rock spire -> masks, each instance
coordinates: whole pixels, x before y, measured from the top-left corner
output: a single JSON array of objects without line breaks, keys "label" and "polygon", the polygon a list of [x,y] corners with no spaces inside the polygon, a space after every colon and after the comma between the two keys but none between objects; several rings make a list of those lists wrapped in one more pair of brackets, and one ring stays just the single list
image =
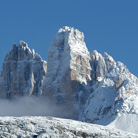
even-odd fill
[{"label": "rock spire", "polygon": [[47,66],[47,62],[43,60],[42,59],[34,50],[31,51],[28,46],[28,44],[23,41],[20,41],[16,47],[16,44],[13,44],[13,47],[9,50],[4,59],[1,74],[0,80],[1,92],[0,90],[1,96],[2,98],[6,98],[11,99],[16,95],[16,96],[29,95],[41,95],[42,93],[42,84],[44,79],[46,75]]}]

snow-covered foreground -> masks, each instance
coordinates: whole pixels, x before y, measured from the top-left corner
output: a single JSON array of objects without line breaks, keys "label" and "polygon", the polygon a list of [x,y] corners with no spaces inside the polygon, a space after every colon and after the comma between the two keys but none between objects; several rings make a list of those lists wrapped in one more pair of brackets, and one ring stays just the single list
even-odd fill
[{"label": "snow-covered foreground", "polygon": [[77,121],[70,120],[68,119],[64,119],[49,117],[0,117],[0,137],[13,138],[31,137],[34,138],[80,138],[80,137],[85,138],[110,138],[122,137],[125,138],[138,138],[138,135],[121,131],[120,130],[105,126],[102,126],[94,124],[85,123]]},{"label": "snow-covered foreground", "polygon": [[124,131],[138,134],[138,115],[134,114],[120,114],[122,115],[119,114],[114,121],[111,122],[108,126],[109,126],[120,129]]}]

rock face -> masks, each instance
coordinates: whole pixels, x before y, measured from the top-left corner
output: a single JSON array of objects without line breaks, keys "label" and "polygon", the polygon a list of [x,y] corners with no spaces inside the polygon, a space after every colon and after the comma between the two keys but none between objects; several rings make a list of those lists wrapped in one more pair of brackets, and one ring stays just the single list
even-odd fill
[{"label": "rock face", "polygon": [[124,132],[120,130],[109,127],[102,126],[93,124],[84,123],[76,121],[66,119],[62,119],[50,117],[4,117],[2,118],[1,116],[0,121],[1,126],[0,129],[0,137],[3,138],[8,137],[17,138],[21,137],[22,138],[30,137],[35,138],[62,138],[60,137],[67,138],[100,138],[104,137],[109,138],[113,138],[117,137],[124,138],[138,138],[138,135],[130,133]]},{"label": "rock face", "polygon": [[87,92],[85,97],[88,97],[88,91],[83,87],[90,84],[89,83],[91,79],[91,72],[90,59],[91,61],[90,55],[84,41],[84,34],[76,29],[68,27],[63,27],[63,28],[59,30],[57,34],[54,38],[49,49],[49,52],[47,66],[47,74],[43,84],[43,89],[44,95],[48,96],[54,99],[57,103],[61,103],[68,104],[72,109],[72,104],[74,104],[75,98],[82,89]]},{"label": "rock face", "polygon": [[35,54],[34,50],[31,51],[26,43],[22,41],[20,41],[17,47],[14,43],[12,49],[8,51],[8,52],[4,59],[3,63],[2,72],[1,70],[0,84],[1,88],[0,92],[1,98],[6,98],[11,99],[15,96],[30,95],[34,94],[35,95],[41,95],[42,93],[42,84],[44,79],[46,75],[47,65],[46,61],[42,60],[42,58],[37,53]]},{"label": "rock face", "polygon": [[73,119],[82,120],[86,122],[94,123],[104,125],[108,125],[127,131],[137,133],[138,120],[136,121],[138,117],[138,107],[137,103],[138,87],[138,80],[135,76],[131,74],[123,63],[119,62],[115,62],[113,58],[106,53],[105,52],[103,56],[95,50],[91,56],[86,47],[84,40],[84,35],[79,31],[69,27],[64,27],[59,30],[57,34],[54,38],[51,45],[49,50],[47,74],[43,84],[43,94],[50,98],[54,100],[59,104],[63,104],[70,110],[68,111],[72,111]]},{"label": "rock face", "polygon": [[[11,99],[15,96],[28,95],[34,95],[38,96],[41,95],[45,96],[56,103],[63,106],[64,105],[68,110],[69,118],[102,125],[107,125],[127,131],[137,133],[138,119],[138,78],[132,75],[124,64],[120,62],[115,62],[113,58],[106,53],[105,52],[103,56],[95,50],[90,54],[88,50],[84,41],[84,34],[78,30],[70,27],[65,26],[59,30],[53,40],[49,49],[48,62],[47,64],[38,54],[35,54],[34,50],[30,50],[25,42],[21,41],[17,46],[14,44],[12,49],[7,53],[4,60],[0,78],[0,94],[1,98],[6,98]],[[64,133],[61,135],[57,132],[60,137],[64,135],[64,134],[68,137],[77,137],[78,135],[83,137],[88,136],[92,137],[99,136],[99,133],[89,134],[70,129],[68,129],[68,134]],[[39,136],[41,137],[45,136],[49,138],[49,134],[43,134]],[[57,129],[61,131],[58,127],[52,128],[50,132]],[[111,132],[109,131],[108,135],[103,136],[110,136]],[[67,128],[62,129],[67,131]],[[101,129],[97,131],[101,132]],[[107,128],[105,133],[103,134],[107,133]],[[55,137],[54,133],[52,137]],[[34,134],[34,131],[31,133]],[[77,135],[75,134],[80,133]]]},{"label": "rock face", "polygon": [[108,70],[115,62],[113,58],[105,52],[104,55],[104,57],[99,53],[95,50],[94,50],[91,56],[91,65],[92,71],[91,75],[92,81],[92,85],[96,86],[94,85],[98,83],[101,81],[102,81],[102,80],[106,74]]},{"label": "rock face", "polygon": [[118,62],[111,66],[106,75],[100,83],[97,89],[95,89],[93,93],[91,93],[85,106],[85,110],[84,114],[83,121],[88,122],[104,125],[109,125],[109,124],[114,127],[127,131],[137,133],[137,130],[138,122],[136,118],[138,118],[138,103],[137,105],[138,96],[137,98],[138,92],[138,78],[131,74],[124,64],[120,62]]},{"label": "rock face", "polygon": [[66,105],[72,112],[72,110],[79,120],[81,120],[83,113],[84,106],[91,92],[98,86],[99,82],[103,79],[106,74],[108,70],[115,62],[112,57],[106,53],[105,52],[104,57],[99,53],[95,50],[91,56],[84,41],[84,34],[78,30],[73,28],[67,26],[60,29],[59,30],[57,34],[54,38],[49,49],[48,61],[47,66],[47,74],[43,84],[43,94],[52,99],[56,101],[56,103]]}]

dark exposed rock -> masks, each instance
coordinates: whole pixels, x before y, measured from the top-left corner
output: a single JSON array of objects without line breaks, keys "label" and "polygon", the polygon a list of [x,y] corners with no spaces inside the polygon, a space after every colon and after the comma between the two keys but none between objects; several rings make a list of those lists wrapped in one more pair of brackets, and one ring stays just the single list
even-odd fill
[{"label": "dark exposed rock", "polygon": [[22,41],[20,41],[17,47],[14,43],[12,49],[9,50],[4,59],[1,73],[0,90],[1,88],[0,95],[1,93],[1,98],[5,98],[12,99],[16,94],[16,96],[31,95],[37,95],[37,96],[42,94],[42,84],[44,79],[46,75],[47,66],[47,62],[43,60],[42,59],[37,53],[35,54],[34,50],[31,51],[26,43]]}]

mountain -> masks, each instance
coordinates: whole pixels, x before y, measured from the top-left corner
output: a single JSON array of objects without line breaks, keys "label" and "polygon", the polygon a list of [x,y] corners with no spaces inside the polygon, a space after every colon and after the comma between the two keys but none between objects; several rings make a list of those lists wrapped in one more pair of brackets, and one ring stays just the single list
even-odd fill
[{"label": "mountain", "polygon": [[121,131],[110,127],[103,126],[92,124],[84,123],[82,122],[65,119],[56,118],[50,117],[0,117],[0,137],[3,138],[7,137],[16,138],[24,138],[28,137],[37,138],[81,138],[104,138],[102,137],[110,138],[114,138],[118,137],[122,138],[138,138],[138,135]]},{"label": "mountain", "polygon": [[96,88],[99,83],[104,77],[109,68],[115,63],[115,62],[112,57],[106,53],[105,52],[104,57],[99,53],[95,50],[91,56],[88,50],[84,41],[84,34],[78,30],[70,27],[65,26],[59,30],[53,40],[49,49],[48,59],[47,64],[47,74],[43,84],[43,94],[53,100],[58,104],[64,104],[69,110],[73,114],[72,119],[82,120],[84,107],[87,100],[92,91]]},{"label": "mountain", "polygon": [[9,50],[4,59],[1,73],[0,80],[0,94],[1,98],[13,99],[15,95],[17,96],[28,95],[28,96],[33,94],[34,95],[41,95],[42,91],[42,84],[44,79],[46,75],[47,66],[47,62],[43,60],[42,59],[34,50],[31,51],[26,43],[22,41],[20,41],[16,47],[16,44],[13,44],[13,47]]},{"label": "mountain", "polygon": [[[52,99],[58,104],[64,104],[70,111],[71,112],[72,110],[73,118],[77,119],[76,118],[77,111],[78,112],[76,108],[77,108],[81,109],[82,107],[85,103],[90,93],[88,89],[90,89],[84,86],[88,86],[91,79],[90,75],[91,75],[90,57],[90,53],[89,53],[85,43],[84,40],[84,34],[78,30],[73,28],[67,26],[60,29],[54,38],[49,49],[48,59],[47,64],[47,74],[43,84],[43,94],[47,97],[51,98]],[[82,95],[84,96],[80,95],[80,91],[83,91]],[[79,94],[80,96],[78,99]]]},{"label": "mountain", "polygon": [[138,106],[137,102],[138,98],[138,78],[131,74],[127,68],[124,64],[120,62],[115,62],[109,69],[106,75],[103,79],[99,84],[99,85],[89,97],[85,106],[85,110],[84,114],[83,121],[93,123],[104,125],[107,125],[124,130],[128,132],[138,133],[137,129],[138,123],[138,119],[137,121],[138,115]]},{"label": "mountain", "polygon": [[107,125],[127,131],[137,133],[137,125],[138,127],[137,118],[138,118],[137,113],[138,112],[137,105],[138,79],[134,75],[130,73],[126,66],[120,62],[115,62],[113,58],[105,52],[103,56],[95,50],[90,55],[84,41],[84,34],[76,29],[69,27],[62,27],[58,32],[54,38],[49,49],[49,52],[47,66],[47,74],[43,84],[43,94],[53,100],[58,104],[65,105],[70,112],[72,112],[72,118],[78,120],[103,125]]},{"label": "mountain", "polygon": [[103,125],[120,129],[128,132],[137,133],[138,119],[138,103],[137,105],[138,97],[138,78],[129,72],[126,66],[122,63],[118,61],[117,62],[109,55],[105,52],[103,56],[95,50],[91,54],[88,50],[84,41],[84,34],[78,30],[71,27],[65,26],[59,30],[53,40],[49,49],[48,58],[47,62],[42,59],[37,53],[35,54],[34,50],[31,51],[26,43],[21,40],[17,46],[14,44],[12,49],[8,51],[7,55],[6,55],[4,60],[0,78],[0,94],[1,98],[14,99],[14,96],[20,96],[27,95],[29,96],[34,95],[38,97],[40,96],[51,101],[51,103],[56,103],[59,107],[63,107],[68,114],[67,118],[95,124]]},{"label": "mountain", "polygon": [[101,81],[102,81],[106,74],[108,70],[115,62],[113,58],[105,52],[104,55],[104,57],[99,53],[95,50],[94,50],[91,55],[91,58],[90,63],[92,71],[91,72],[91,84],[92,90],[95,90]]}]

